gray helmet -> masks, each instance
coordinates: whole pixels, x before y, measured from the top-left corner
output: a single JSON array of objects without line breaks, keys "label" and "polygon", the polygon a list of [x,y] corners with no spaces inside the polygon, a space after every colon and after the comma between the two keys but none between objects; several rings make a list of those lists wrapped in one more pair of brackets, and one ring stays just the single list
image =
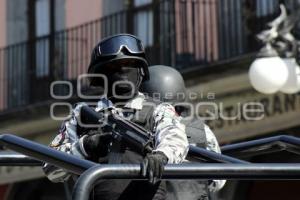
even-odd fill
[{"label": "gray helmet", "polygon": [[155,66],[150,66],[149,69],[150,80],[143,82],[140,89],[141,91],[142,92],[155,99],[158,99],[162,101],[167,102],[176,103],[185,101],[186,94],[186,90],[183,78],[181,74],[175,69],[171,67],[162,65],[153,65]]},{"label": "gray helmet", "polygon": [[[205,146],[206,141],[206,137],[203,131],[204,127],[203,123],[200,119],[194,118],[193,119],[185,118],[183,117],[190,116],[190,108],[180,103],[185,101],[186,90],[183,78],[181,74],[175,69],[167,66],[161,65],[149,66],[150,80],[144,82],[141,86],[140,91],[155,99],[159,96],[159,100],[173,104],[177,113],[182,116],[181,123],[185,124],[186,128],[186,133],[188,137],[189,142],[195,144],[202,146]],[[160,94],[160,96],[155,94]]]}]

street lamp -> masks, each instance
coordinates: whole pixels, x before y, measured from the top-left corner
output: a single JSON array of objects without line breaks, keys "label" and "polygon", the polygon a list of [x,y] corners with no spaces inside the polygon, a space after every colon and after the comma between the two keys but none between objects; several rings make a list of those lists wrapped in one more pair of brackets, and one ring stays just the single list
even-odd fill
[{"label": "street lamp", "polygon": [[288,76],[287,80],[283,86],[280,89],[281,92],[290,94],[299,92],[300,90],[300,68],[298,64],[297,63],[295,58],[285,58],[284,61],[287,67],[288,71]]},{"label": "street lamp", "polygon": [[270,94],[280,91],[286,93],[297,93],[300,89],[300,68],[296,61],[295,57],[297,48],[296,40],[290,32],[294,26],[298,16],[298,12],[288,16],[284,6],[280,5],[281,15],[267,25],[271,28],[263,31],[256,37],[264,43],[264,47],[259,52],[255,60],[250,66],[249,75],[250,82],[255,89],[261,93]]},{"label": "street lamp", "polygon": [[250,67],[249,74],[250,81],[253,87],[258,91],[262,93],[269,94],[277,92],[281,88],[283,87],[286,82],[288,78],[288,70],[285,63],[278,55],[276,51],[271,45],[270,43],[267,43],[266,46],[261,49],[257,56],[256,60],[252,63]]}]

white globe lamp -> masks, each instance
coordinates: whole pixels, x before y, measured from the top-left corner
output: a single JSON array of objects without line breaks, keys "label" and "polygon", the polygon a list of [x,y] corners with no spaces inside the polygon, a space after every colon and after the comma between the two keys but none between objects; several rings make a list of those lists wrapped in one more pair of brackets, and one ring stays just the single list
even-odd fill
[{"label": "white globe lamp", "polygon": [[266,94],[271,94],[276,92],[283,87],[286,82],[288,78],[288,69],[285,63],[278,55],[275,49],[268,43],[267,43],[265,47],[261,49],[257,56],[255,60],[251,65],[249,71],[249,76],[250,82],[255,89],[259,92]]},{"label": "white globe lamp", "polygon": [[287,58],[283,59],[287,67],[288,71],[288,78],[284,85],[281,87],[280,91],[284,93],[290,94],[299,92],[300,90],[300,67],[297,63],[295,59],[296,58]]}]

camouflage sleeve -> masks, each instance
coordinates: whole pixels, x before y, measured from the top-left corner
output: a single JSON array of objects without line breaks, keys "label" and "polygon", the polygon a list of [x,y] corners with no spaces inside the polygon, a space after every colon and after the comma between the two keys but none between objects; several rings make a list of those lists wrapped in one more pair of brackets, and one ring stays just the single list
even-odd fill
[{"label": "camouflage sleeve", "polygon": [[[88,156],[85,151],[83,147],[83,143],[82,142],[83,138],[78,138],[76,130],[77,125],[77,121],[79,114],[80,107],[85,104],[81,103],[83,104],[77,104],[75,108],[72,112],[72,114],[69,120],[63,122],[58,134],[53,140],[50,144],[49,146],[57,150],[71,154],[81,158],[84,158]],[[62,169],[58,168],[55,166],[48,163],[43,164],[43,170],[45,174],[48,178],[50,180],[53,182],[63,182],[67,180],[68,180],[71,175],[71,174]]]},{"label": "camouflage sleeve", "polygon": [[[206,149],[212,151],[216,152],[217,153],[221,153],[221,150],[218,142],[214,134],[211,130],[206,124],[205,126],[205,132],[207,141],[207,145]],[[213,180],[209,185],[208,187],[211,192],[216,192],[223,188],[226,182],[226,180]]]},{"label": "camouflage sleeve", "polygon": [[154,124],[153,131],[155,135],[155,146],[154,151],[159,151],[164,153],[168,158],[168,163],[181,163],[185,158],[187,154],[188,150],[188,142],[187,137],[185,131],[185,125],[180,122],[181,117],[177,114],[173,106],[167,103],[162,103],[156,107],[153,113],[153,118]]}]

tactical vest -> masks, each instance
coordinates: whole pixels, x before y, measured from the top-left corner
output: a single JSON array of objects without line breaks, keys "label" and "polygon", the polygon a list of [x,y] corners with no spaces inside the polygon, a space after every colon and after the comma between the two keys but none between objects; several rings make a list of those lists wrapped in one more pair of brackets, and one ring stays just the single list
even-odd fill
[{"label": "tactical vest", "polygon": [[[128,108],[122,108],[122,113],[125,118],[139,125],[150,132],[152,132],[153,123],[153,118],[152,116],[155,108],[160,102],[156,101],[152,99],[146,99],[143,101],[143,105],[141,110],[139,110]],[[131,158],[134,154],[138,161],[142,161],[143,160],[143,156],[142,155],[138,155],[138,152],[134,152],[131,150],[125,147],[125,145],[120,141],[116,141],[112,144],[108,158],[108,163],[115,164],[121,163],[123,162],[125,163],[131,161],[135,162]]]},{"label": "tactical vest", "polygon": [[[185,125],[185,129],[189,143],[189,144],[193,144],[199,147],[206,148],[207,144],[204,125],[203,121],[201,119],[194,117],[194,118],[187,120],[184,118],[180,121]],[[142,109],[138,111],[136,111],[132,119],[130,120],[140,125],[146,129],[150,131],[153,126],[153,113],[156,106],[163,102],[161,102],[153,99],[149,97],[142,103],[145,104]]]},{"label": "tactical vest", "polygon": [[[174,181],[166,181],[167,196],[167,200],[209,200],[208,181],[182,180],[176,180]],[[199,147],[206,148],[207,144],[205,132],[205,126],[202,120],[197,118],[192,118],[194,119],[188,120],[182,119],[181,123],[185,124],[185,129],[189,143],[190,144],[194,144]],[[149,98],[144,101],[143,107],[140,111],[136,111],[134,117],[130,120],[142,126],[146,129],[152,131],[151,129],[153,126],[153,113],[156,106],[149,106],[149,104],[156,105],[160,104],[161,102]]]},{"label": "tactical vest", "polygon": [[[166,188],[168,193],[167,200],[207,200],[209,199],[208,194],[209,194],[207,181],[200,181],[188,180],[190,181],[182,180],[178,180],[174,181],[166,181]],[[150,98],[146,98],[143,103],[143,108],[140,110],[124,109],[123,113],[124,117],[137,124],[152,132],[153,123],[153,115],[154,109],[162,102]],[[190,144],[194,144],[200,147],[205,148],[207,144],[204,127],[204,123],[199,119],[195,118],[191,120],[187,120],[183,119],[181,122],[185,125],[185,130]],[[110,153],[110,163],[131,162],[133,152],[127,152],[122,155],[122,161],[120,161],[120,154],[116,153]],[[138,158],[142,162],[142,157]]]}]

